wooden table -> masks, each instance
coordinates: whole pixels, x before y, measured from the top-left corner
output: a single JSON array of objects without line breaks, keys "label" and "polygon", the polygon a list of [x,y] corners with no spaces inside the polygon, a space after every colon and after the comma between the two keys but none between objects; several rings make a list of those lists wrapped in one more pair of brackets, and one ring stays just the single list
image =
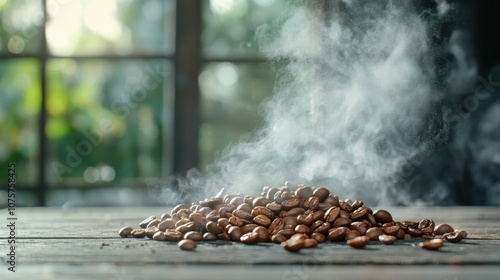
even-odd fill
[{"label": "wooden table", "polygon": [[[450,207],[446,208],[385,208],[393,214],[395,220],[431,218],[437,223],[445,222],[468,231],[470,237],[457,244],[447,243],[438,251],[427,251],[416,246],[420,240],[404,240],[390,246],[372,242],[363,249],[353,249],[343,243],[323,243],[317,248],[302,250],[298,253],[289,253],[276,244],[266,243],[254,245],[246,245],[219,241],[200,243],[195,251],[180,251],[175,243],[159,242],[147,239],[121,239],[116,232],[123,226],[137,227],[138,222],[150,215],[160,215],[170,209],[156,208],[84,208],[66,209],[44,208],[19,208],[16,213],[16,273],[8,271],[8,228],[2,225],[0,241],[0,279],[100,279],[121,280],[146,279],[330,279],[343,277],[373,279],[383,278],[392,279],[421,279],[424,275],[432,279],[500,279],[500,207]],[[3,208],[2,219],[7,224],[7,210]]]}]

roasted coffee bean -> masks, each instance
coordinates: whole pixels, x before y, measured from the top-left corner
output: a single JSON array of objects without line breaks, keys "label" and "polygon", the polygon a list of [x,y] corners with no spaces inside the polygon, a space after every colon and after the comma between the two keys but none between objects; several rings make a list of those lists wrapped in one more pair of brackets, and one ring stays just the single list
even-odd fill
[{"label": "roasted coffee bean", "polygon": [[181,219],[177,221],[174,226],[176,228],[182,225],[189,223],[191,221],[188,219]]},{"label": "roasted coffee bean", "polygon": [[356,211],[358,209],[363,206],[363,202],[359,200],[354,201],[351,205],[352,211],[352,212]]},{"label": "roasted coffee bean", "polygon": [[409,221],[407,220],[400,223],[403,224],[405,227],[410,228],[418,228],[418,223],[413,221]]},{"label": "roasted coffee bean", "polygon": [[[229,220],[226,218],[220,218],[219,220],[218,218],[217,224],[219,227],[223,229],[224,228],[229,224]],[[216,234],[215,232],[214,234]],[[208,231],[208,228],[207,229]]]},{"label": "roasted coffee bean", "polygon": [[316,221],[321,220],[323,221],[325,214],[325,210],[316,210],[318,211],[313,211],[312,214],[314,220]]},{"label": "roasted coffee bean", "polygon": [[243,232],[240,227],[236,226],[231,226],[227,232],[231,239],[231,240],[235,241],[239,241],[241,237],[243,234]]},{"label": "roasted coffee bean", "polygon": [[272,200],[273,200],[276,193],[277,191],[278,193],[279,189],[275,187],[271,188],[270,187],[266,194],[266,198],[271,201]]},{"label": "roasted coffee bean", "polygon": [[268,208],[263,206],[258,206],[254,208],[253,208],[251,212],[251,214],[254,218],[255,217],[259,215],[264,215],[268,217],[269,219],[273,219],[275,216],[274,212]]},{"label": "roasted coffee bean", "polygon": [[327,234],[328,232],[331,228],[331,224],[327,222],[323,222],[322,224],[313,230],[313,233],[316,233]]},{"label": "roasted coffee bean", "polygon": [[[319,202],[325,202],[325,200],[329,197],[330,193],[329,190],[323,187],[319,187],[314,190],[312,195],[318,198],[319,200]],[[327,203],[329,203],[328,201]]]},{"label": "roasted coffee bean", "polygon": [[388,226],[384,228],[383,227],[383,232],[388,235],[396,236],[397,235],[400,228],[398,227],[400,226],[394,225],[392,226]]},{"label": "roasted coffee bean", "polygon": [[157,227],[150,227],[148,228],[144,229],[146,237],[151,238],[152,238],[155,233],[159,231]]},{"label": "roasted coffee bean", "polygon": [[327,210],[324,216],[324,220],[331,223],[333,222],[339,217],[340,213],[340,207],[334,206],[333,206]]},{"label": "roasted coffee bean", "polygon": [[396,235],[397,239],[404,239],[405,237],[405,231],[403,229],[399,229],[398,233]]},{"label": "roasted coffee bean", "polygon": [[172,229],[174,228],[176,223],[170,218],[168,218],[166,219],[160,223],[159,222],[158,226],[157,226],[160,231],[164,231],[168,229]]},{"label": "roasted coffee bean", "polygon": [[370,238],[366,236],[359,236],[351,239],[347,240],[347,244],[354,248],[362,248],[368,244],[370,240]]},{"label": "roasted coffee bean", "polygon": [[269,209],[275,213],[280,213],[278,212],[282,211],[282,207],[281,204],[274,202],[273,202],[266,204],[266,206],[265,207]]},{"label": "roasted coffee bean", "polygon": [[155,233],[152,237],[153,240],[160,241],[165,241],[165,237],[164,232],[160,231],[159,231]]},{"label": "roasted coffee bean", "polygon": [[185,233],[183,238],[185,239],[189,239],[195,241],[199,241],[203,240],[203,236],[201,232],[195,231],[190,231],[186,233]]},{"label": "roasted coffee bean", "polygon": [[368,210],[365,208],[360,208],[350,213],[350,216],[351,220],[356,221],[364,219],[368,214]]},{"label": "roasted coffee bean", "polygon": [[132,236],[136,238],[144,238],[146,235],[146,233],[144,229],[134,229],[131,233]]},{"label": "roasted coffee bean", "polygon": [[186,209],[181,209],[176,213],[182,220],[182,218],[189,219],[189,215],[194,212],[190,209],[188,208]]},{"label": "roasted coffee bean", "polygon": [[373,215],[375,219],[378,223],[388,223],[393,221],[392,215],[387,211],[382,209],[377,209],[373,214]]},{"label": "roasted coffee bean", "polygon": [[313,231],[317,228],[321,226],[324,222],[325,221],[319,220],[315,221],[310,227],[311,231]]},{"label": "roasted coffee bean", "polygon": [[244,203],[244,198],[239,196],[235,196],[237,197],[233,197],[230,201],[229,204],[235,205],[236,207],[243,203]]},{"label": "roasted coffee bean", "polygon": [[257,216],[253,218],[253,222],[258,225],[266,227],[269,227],[271,223],[272,222],[270,218],[264,215],[257,215]]},{"label": "roasted coffee bean", "polygon": [[120,229],[119,234],[120,237],[127,237],[131,235],[133,230],[131,227],[124,227]]},{"label": "roasted coffee bean", "polygon": [[340,208],[343,210],[348,212],[349,213],[353,211],[351,204],[352,202],[343,201],[339,201],[340,205]]},{"label": "roasted coffee bean", "polygon": [[346,233],[345,237],[344,238],[345,242],[346,241],[362,235],[356,230],[348,230]]},{"label": "roasted coffee bean", "polygon": [[344,210],[340,210],[340,212],[339,217],[344,218],[350,218],[350,213]]},{"label": "roasted coffee bean", "polygon": [[303,201],[303,206],[304,208],[309,209],[313,211],[317,210],[320,202],[319,198],[315,196],[312,196]]},{"label": "roasted coffee bean", "polygon": [[339,241],[344,240],[346,235],[349,230],[348,228],[344,227],[340,227],[329,230],[328,239],[332,241]]},{"label": "roasted coffee bean", "polygon": [[187,239],[183,240],[182,240],[178,243],[178,247],[183,250],[193,250],[195,249],[197,245],[195,241]]},{"label": "roasted coffee bean", "polygon": [[236,216],[232,216],[228,219],[230,224],[237,226],[239,226],[239,227],[244,225],[244,221],[240,218]]},{"label": "roasted coffee bean", "polygon": [[194,212],[189,215],[189,220],[190,220],[196,223],[201,223],[202,219],[203,219],[203,215],[199,213]]},{"label": "roasted coffee bean", "polygon": [[379,238],[383,233],[382,229],[375,227],[371,227],[373,228],[369,228],[366,232],[366,237],[367,235],[370,239],[371,240],[378,240]]},{"label": "roasted coffee bean", "polygon": [[344,218],[340,217],[333,222],[333,226],[334,228],[339,227],[349,227],[352,221],[348,218]]},{"label": "roasted coffee bean", "polygon": [[433,239],[431,240],[419,243],[419,246],[422,248],[429,250],[437,250],[444,245],[444,241],[441,239]]},{"label": "roasted coffee bean", "polygon": [[210,232],[205,232],[207,233],[203,234],[203,240],[206,241],[210,241],[217,240],[217,236],[214,234]]},{"label": "roasted coffee bean", "polygon": [[264,206],[271,202],[271,200],[270,200],[265,197],[258,197],[254,199],[252,205],[254,207],[260,206]]},{"label": "roasted coffee bean", "polygon": [[310,226],[315,222],[314,217],[313,215],[307,215],[301,214],[303,215],[298,215],[296,219],[298,224],[303,224],[307,226]]},{"label": "roasted coffee bean", "polygon": [[217,238],[220,240],[230,241],[231,239],[231,237],[225,232],[223,232],[219,234],[218,233]]},{"label": "roasted coffee bean", "polygon": [[170,214],[172,215],[178,212],[179,210],[184,209],[188,209],[191,207],[185,204],[180,204],[176,206],[172,209]]},{"label": "roasted coffee bean", "polygon": [[[212,211],[212,208],[208,207],[202,207],[198,209],[197,212],[201,214],[206,216],[207,215]],[[219,211],[220,209],[220,208],[218,209],[213,209]],[[221,205],[223,205],[222,203]]]},{"label": "roasted coffee bean", "polygon": [[247,244],[254,244],[258,242],[259,241],[259,237],[258,233],[253,232],[249,232],[244,234],[243,234],[240,239],[240,242]]},{"label": "roasted coffee bean", "polygon": [[446,233],[452,232],[454,231],[453,227],[452,227],[448,224],[437,224],[434,229],[434,233],[437,235],[442,235]]},{"label": "roasted coffee bean", "polygon": [[171,215],[169,213],[165,213],[161,215],[160,220],[163,221],[167,219],[167,218],[171,218]]},{"label": "roasted coffee bean", "polygon": [[296,252],[303,248],[304,248],[304,239],[291,239],[281,243],[283,244],[282,246],[288,251],[292,252]]},{"label": "roasted coffee bean", "polygon": [[210,221],[208,223],[207,221],[206,227],[205,225],[207,231],[215,235],[222,233],[223,230],[216,222]]},{"label": "roasted coffee bean", "polygon": [[466,231],[462,230],[456,230],[453,232],[445,233],[444,236],[445,239],[450,242],[455,243],[459,242],[464,238],[468,235],[467,234]]},{"label": "roasted coffee bean", "polygon": [[246,212],[242,210],[237,209],[235,210],[234,210],[232,214],[235,216],[245,220],[252,220],[253,218],[252,214],[249,213],[251,212]]},{"label": "roasted coffee bean", "polygon": [[297,220],[297,217],[293,216],[288,216],[284,218],[283,217],[284,227],[285,228],[296,228],[294,227],[298,224]]},{"label": "roasted coffee bean", "polygon": [[318,208],[320,210],[327,211],[331,206],[332,208],[332,205],[328,203],[319,203]]},{"label": "roasted coffee bean", "polygon": [[358,222],[360,221],[351,223],[350,228],[352,230],[357,230],[361,235],[365,235],[367,231],[369,228],[367,224],[363,222]]},{"label": "roasted coffee bean", "polygon": [[246,224],[241,227],[242,230],[244,234],[250,232],[252,232],[255,228],[259,226],[259,225],[253,223],[251,224]]},{"label": "roasted coffee bean", "polygon": [[244,203],[240,205],[235,209],[238,210],[243,211],[247,213],[251,213],[253,209],[253,208],[250,204],[246,203]]},{"label": "roasted coffee bean", "polygon": [[[256,197],[255,196],[247,195],[248,196],[244,196],[243,201],[244,203],[242,204],[246,204],[250,206],[251,208],[253,205],[253,201]],[[248,212],[249,212],[252,210],[250,209]]]},{"label": "roasted coffee bean", "polygon": [[198,210],[200,206],[195,204],[194,204],[190,206],[190,208],[193,212]]},{"label": "roasted coffee bean", "polygon": [[307,186],[303,186],[305,187],[301,187],[296,190],[295,193],[296,196],[301,199],[304,199],[312,195],[313,191],[311,187]]},{"label": "roasted coffee bean", "polygon": [[390,245],[395,243],[397,239],[397,237],[392,235],[387,235],[383,234],[379,236],[378,235],[378,240],[384,244]]},{"label": "roasted coffee bean", "polygon": [[431,219],[424,219],[419,222],[418,227],[419,229],[428,228],[426,227],[434,228],[435,226],[435,224],[433,220]]},{"label": "roasted coffee bean", "polygon": [[316,239],[312,238],[307,238],[303,240],[303,245],[304,247],[302,248],[310,248],[317,247],[318,243]]},{"label": "roasted coffee bean", "polygon": [[165,232],[164,231],[164,236],[166,241],[178,241],[182,239],[183,235],[181,232],[174,230],[170,230]]},{"label": "roasted coffee bean", "polygon": [[417,228],[418,229],[413,228],[409,228],[408,231],[409,234],[413,237],[418,237],[422,236],[422,232],[421,230]]},{"label": "roasted coffee bean", "polygon": [[376,226],[377,222],[373,215],[371,214],[367,214],[367,215],[366,219],[370,222],[371,226]]},{"label": "roasted coffee bean", "polygon": [[434,228],[432,227],[425,227],[421,229],[423,235],[434,235]]},{"label": "roasted coffee bean", "polygon": [[266,242],[268,241],[270,237],[269,230],[266,228],[262,226],[257,226],[253,231],[253,232],[258,234],[258,241],[261,242]]},{"label": "roasted coffee bean", "polygon": [[284,210],[288,210],[299,207],[301,202],[301,200],[296,196],[291,196],[291,197],[281,202],[281,204]]},{"label": "roasted coffee bean", "polygon": [[272,235],[271,240],[272,242],[277,243],[281,243],[287,240],[287,237],[284,236],[280,234],[274,234],[276,235]]},{"label": "roasted coffee bean", "polygon": [[296,207],[296,208],[291,209],[286,212],[285,216],[297,216],[305,213],[305,209],[304,209],[300,207]]},{"label": "roasted coffee bean", "polygon": [[269,227],[270,233],[272,235],[274,235],[284,227],[284,222],[282,218],[275,218]]},{"label": "roasted coffee bean", "polygon": [[315,239],[318,243],[321,243],[326,241],[326,236],[323,234],[315,232],[314,232],[311,234],[311,238]]},{"label": "roasted coffee bean", "polygon": [[311,230],[309,227],[303,224],[300,224],[295,227],[295,232],[300,233],[307,234],[305,235],[310,235],[312,231]]},{"label": "roasted coffee bean", "polygon": [[339,202],[339,198],[337,196],[331,195],[327,197],[323,202],[324,203],[328,203],[332,205],[333,206],[340,206]]},{"label": "roasted coffee bean", "polygon": [[210,197],[201,202],[200,205],[202,207],[208,207],[212,208],[219,204],[223,203],[223,198],[221,197]]},{"label": "roasted coffee bean", "polygon": [[156,216],[151,216],[145,219],[141,222],[140,221],[139,225],[141,228],[146,228],[148,224],[152,221],[156,219]]},{"label": "roasted coffee bean", "polygon": [[296,233],[294,229],[295,228],[291,228],[287,229],[283,229],[277,232],[279,233],[276,234],[280,234],[288,238],[289,238],[295,234]]}]

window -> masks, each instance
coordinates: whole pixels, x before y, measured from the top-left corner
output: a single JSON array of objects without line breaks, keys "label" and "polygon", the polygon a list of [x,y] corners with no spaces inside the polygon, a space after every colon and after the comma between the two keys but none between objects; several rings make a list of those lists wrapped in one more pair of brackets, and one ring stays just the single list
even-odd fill
[{"label": "window", "polygon": [[[259,52],[253,37],[257,28],[277,17],[285,5],[285,0],[256,0],[248,1],[226,0],[196,1],[150,0],[0,0],[0,118],[4,124],[0,128],[0,161],[4,167],[11,161],[17,165],[19,203],[24,206],[43,205],[55,206],[146,205],[159,204],[146,189],[172,175],[196,166],[202,171],[230,143],[238,141],[241,135],[253,131],[260,123],[259,104],[272,94],[274,75]],[[0,175],[1,185],[6,185],[6,173]]]}]

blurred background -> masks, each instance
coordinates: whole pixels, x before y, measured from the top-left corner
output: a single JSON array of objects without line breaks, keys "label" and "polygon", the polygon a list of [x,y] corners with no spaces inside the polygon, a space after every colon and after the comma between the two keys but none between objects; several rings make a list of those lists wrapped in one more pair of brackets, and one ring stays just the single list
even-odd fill
[{"label": "blurred background", "polygon": [[[202,172],[209,163],[213,162],[229,143],[235,143],[263,123],[259,105],[272,95],[276,72],[259,52],[254,36],[258,27],[277,18],[285,7],[287,0],[210,0],[204,1],[144,0],[0,0],[0,186],[0,207],[6,207],[7,163],[16,162],[18,206],[56,206],[61,207],[162,205],[149,191],[173,174],[181,174],[192,168],[197,168]],[[486,2],[458,1],[463,3],[472,15],[465,25],[472,31],[472,46],[482,50],[477,56],[480,73],[486,74],[498,61],[498,45],[491,37],[496,27],[495,12]]]}]

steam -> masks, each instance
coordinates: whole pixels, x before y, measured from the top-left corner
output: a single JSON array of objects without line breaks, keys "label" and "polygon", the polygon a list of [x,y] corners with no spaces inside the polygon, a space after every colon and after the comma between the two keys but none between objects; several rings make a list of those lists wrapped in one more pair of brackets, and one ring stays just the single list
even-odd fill
[{"label": "steam", "polygon": [[434,136],[429,129],[441,117],[434,107],[443,98],[442,83],[436,77],[441,74],[434,63],[443,54],[445,47],[435,45],[430,39],[439,21],[451,7],[441,0],[438,11],[426,11],[420,13],[407,1],[352,1],[339,2],[326,16],[310,6],[290,6],[276,22],[261,27],[256,35],[262,51],[278,70],[273,99],[262,105],[266,123],[249,138],[226,149],[219,161],[211,165],[203,177],[198,171],[192,171],[184,178],[176,178],[174,188],[165,190],[164,197],[172,197],[179,192],[191,201],[210,195],[214,195],[222,188],[231,193],[258,194],[264,185],[280,186],[287,180],[297,183],[325,186],[342,198],[348,197],[379,204],[408,203],[409,199],[403,188],[396,196],[395,191],[411,174],[412,170],[408,168],[408,161],[424,157],[433,152],[425,143]]}]

